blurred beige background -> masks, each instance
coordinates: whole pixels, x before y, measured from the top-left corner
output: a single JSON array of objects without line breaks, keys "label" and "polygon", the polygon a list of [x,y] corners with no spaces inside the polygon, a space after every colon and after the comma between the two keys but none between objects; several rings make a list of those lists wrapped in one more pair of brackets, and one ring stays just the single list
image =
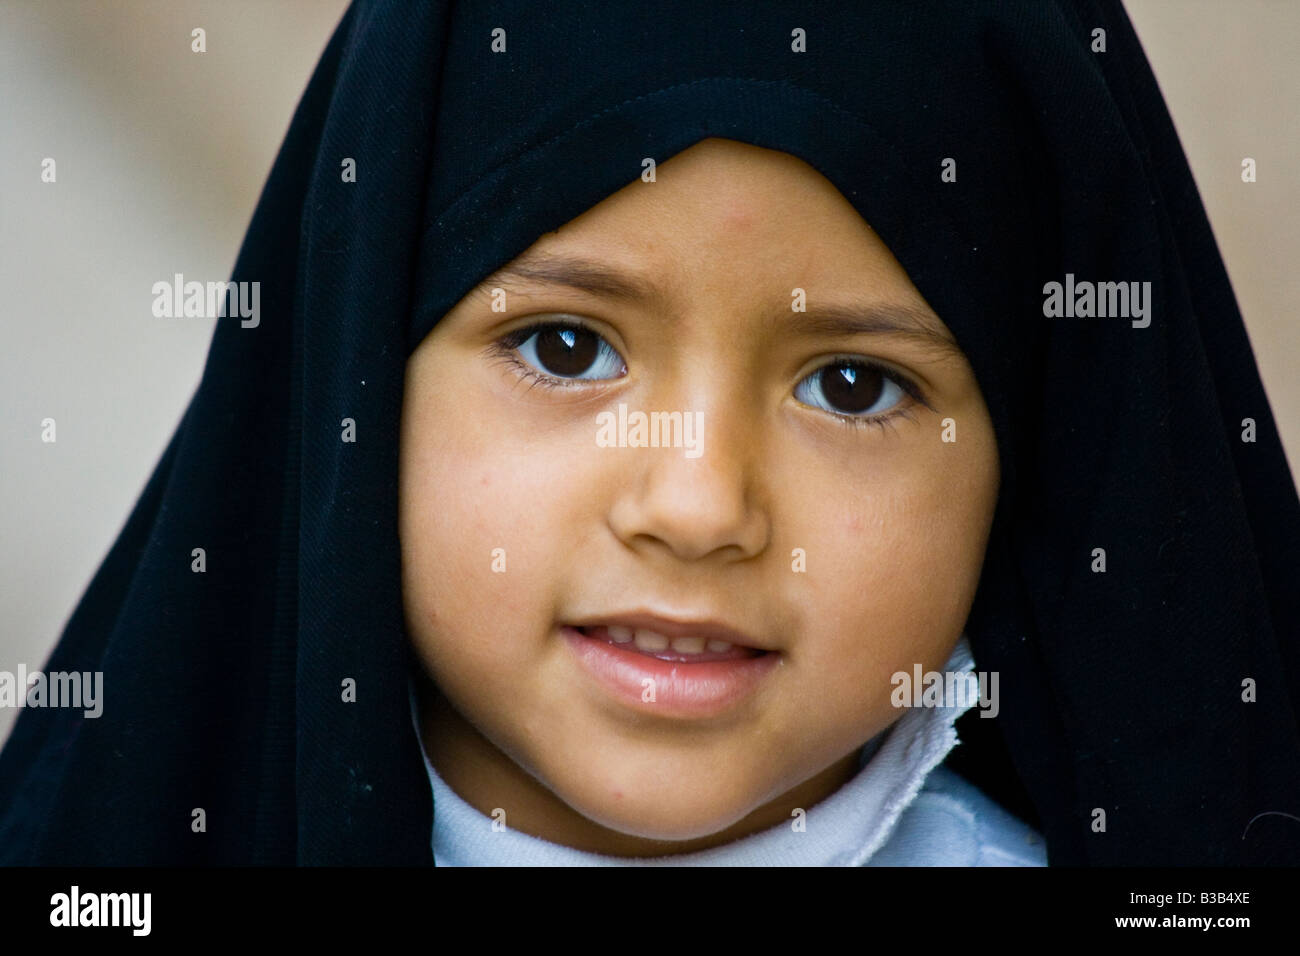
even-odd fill
[{"label": "blurred beige background", "polygon": [[[297,100],[346,4],[343,0],[0,0],[0,271],[6,307],[0,317],[0,477],[0,670],[39,669],[133,506],[198,382],[216,320],[160,322],[151,316],[151,284],[178,271],[204,279],[226,278]],[[1294,473],[1300,449],[1300,325],[1292,317],[1300,292],[1300,78],[1293,47],[1300,34],[1300,2],[1284,0],[1125,0],[1176,122],[1238,298]],[[40,163],[46,156],[57,159],[57,186],[39,182]],[[1239,165],[1246,155],[1258,161],[1258,182],[1242,184]],[[207,30],[207,53],[190,52],[190,32],[197,26]],[[40,442],[40,421],[57,420],[57,444]],[[6,737],[18,711],[0,708],[0,739]]]}]

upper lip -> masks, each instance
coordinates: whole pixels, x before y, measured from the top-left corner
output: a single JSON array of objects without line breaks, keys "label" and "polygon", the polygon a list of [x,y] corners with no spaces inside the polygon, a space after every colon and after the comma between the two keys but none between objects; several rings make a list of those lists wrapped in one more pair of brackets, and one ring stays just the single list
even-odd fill
[{"label": "upper lip", "polygon": [[641,611],[627,611],[591,616],[572,623],[574,627],[618,626],[652,631],[670,639],[694,636],[723,641],[739,646],[762,650],[773,650],[762,642],[742,631],[714,618],[692,618],[685,616],[665,617],[653,612]]}]

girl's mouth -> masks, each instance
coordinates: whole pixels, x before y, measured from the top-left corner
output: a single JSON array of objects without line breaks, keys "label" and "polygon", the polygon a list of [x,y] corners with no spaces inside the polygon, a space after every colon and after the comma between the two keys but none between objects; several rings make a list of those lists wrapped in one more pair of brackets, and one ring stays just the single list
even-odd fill
[{"label": "girl's mouth", "polygon": [[621,705],[639,714],[681,720],[697,720],[721,717],[752,696],[783,660],[783,654],[774,650],[764,650],[724,640],[715,628],[699,627],[712,635],[692,633],[687,625],[673,625],[663,628],[675,630],[672,637],[650,628],[630,623],[559,627],[560,634],[574,655],[578,665],[596,685]]}]

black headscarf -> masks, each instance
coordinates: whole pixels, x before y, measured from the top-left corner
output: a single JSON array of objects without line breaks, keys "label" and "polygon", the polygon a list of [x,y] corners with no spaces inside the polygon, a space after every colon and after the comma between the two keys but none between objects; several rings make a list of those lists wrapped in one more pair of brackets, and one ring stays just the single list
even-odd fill
[{"label": "black headscarf", "polygon": [[[397,527],[398,431],[405,359],[441,316],[493,269],[640,175],[643,157],[661,162],[708,136],[791,152],[824,174],[876,230],[968,354],[994,419],[1003,486],[968,632],[978,667],[1001,673],[999,718],[968,721],[952,764],[995,797],[1043,828],[1051,864],[1300,863],[1300,777],[1300,587],[1300,507],[1227,277],[1170,119],[1130,23],[1116,0],[939,3],[911,0],[797,9],[787,4],[664,2],[541,9],[536,3],[414,4],[360,0],[345,14],[302,99],[250,226],[232,278],[262,283],[259,326],[219,318],[202,382],[124,529],[76,610],[45,669],[104,672],[103,716],[27,708],[0,759],[0,862],[429,864],[433,805],[409,710]],[[1151,282],[1152,320],[1045,318],[1044,283],[1076,280]],[[342,419],[355,420],[355,443],[340,441]],[[197,547],[206,549],[206,572],[190,570]],[[1094,548],[1106,549],[1106,572],[1093,572]],[[344,679],[356,680],[356,703],[342,701]],[[193,809],[205,810],[206,833],[193,832]]]}]

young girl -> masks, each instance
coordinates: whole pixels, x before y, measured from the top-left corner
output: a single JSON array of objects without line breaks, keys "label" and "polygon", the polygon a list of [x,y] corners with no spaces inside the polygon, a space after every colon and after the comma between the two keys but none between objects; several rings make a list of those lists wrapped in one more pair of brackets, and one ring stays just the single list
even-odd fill
[{"label": "young girl", "polygon": [[0,862],[96,863],[1075,865],[1300,862],[1300,740],[1297,736],[1300,508],[1227,279],[1156,84],[1118,3],[882,6],[819,15],[676,3],[567,12],[358,3],[347,13],[303,99],[239,255],[234,280],[260,283],[260,321],[220,320],[203,380],[160,464],[45,669],[103,673],[103,713],[27,708],[0,759]]}]

